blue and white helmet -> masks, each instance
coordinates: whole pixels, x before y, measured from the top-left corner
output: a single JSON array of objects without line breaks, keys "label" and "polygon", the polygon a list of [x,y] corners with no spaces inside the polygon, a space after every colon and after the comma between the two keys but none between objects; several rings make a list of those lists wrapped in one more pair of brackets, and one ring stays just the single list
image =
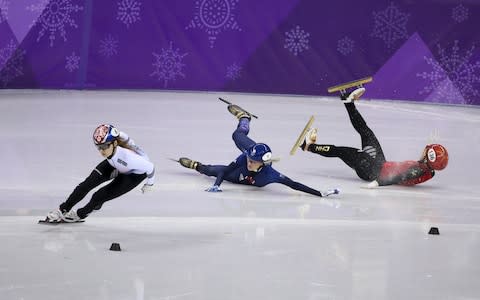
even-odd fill
[{"label": "blue and white helmet", "polygon": [[267,164],[271,164],[272,160],[272,154],[271,150],[269,146],[263,143],[258,143],[250,147],[247,151],[247,157],[254,161],[257,161],[262,162],[267,165]]},{"label": "blue and white helmet", "polygon": [[112,142],[118,138],[119,134],[119,132],[117,128],[112,125],[108,124],[100,124],[95,130],[93,134],[93,138],[94,144],[98,146],[99,145],[108,144]]}]

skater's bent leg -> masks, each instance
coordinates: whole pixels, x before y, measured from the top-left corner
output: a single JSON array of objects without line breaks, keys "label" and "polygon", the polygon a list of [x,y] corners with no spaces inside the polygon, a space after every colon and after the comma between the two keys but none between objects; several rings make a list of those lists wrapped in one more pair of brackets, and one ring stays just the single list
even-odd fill
[{"label": "skater's bent leg", "polygon": [[130,191],[137,186],[146,178],[146,174],[119,174],[112,182],[103,187],[93,194],[91,199],[87,205],[77,210],[78,216],[82,219],[86,217],[94,210],[100,209],[103,204],[108,201],[118,197]]},{"label": "skater's bent leg", "polygon": [[238,149],[243,152],[245,151],[255,144],[255,141],[254,141],[248,137],[250,119],[246,118],[240,118],[239,122],[235,131],[233,132],[232,137],[233,140]]},{"label": "skater's bent leg", "polygon": [[60,205],[60,210],[63,212],[67,212],[71,210],[73,206],[74,206],[84,198],[90,191],[104,182],[111,179],[111,175],[114,169],[109,163],[106,159],[96,166],[96,167],[86,179],[78,185],[74,189],[65,202]]}]

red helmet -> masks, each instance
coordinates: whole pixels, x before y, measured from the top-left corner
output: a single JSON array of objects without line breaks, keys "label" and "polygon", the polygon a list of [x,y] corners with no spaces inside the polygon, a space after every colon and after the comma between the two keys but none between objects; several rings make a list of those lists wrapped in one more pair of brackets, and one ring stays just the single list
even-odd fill
[{"label": "red helmet", "polygon": [[426,146],[425,151],[425,156],[427,163],[432,169],[437,170],[442,170],[446,167],[448,163],[449,157],[447,150],[445,147],[439,144],[431,144]]}]

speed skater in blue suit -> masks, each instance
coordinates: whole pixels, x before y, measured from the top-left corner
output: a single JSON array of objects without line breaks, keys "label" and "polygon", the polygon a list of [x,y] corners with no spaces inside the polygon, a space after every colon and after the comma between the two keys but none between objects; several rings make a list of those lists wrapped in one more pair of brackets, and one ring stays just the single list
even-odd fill
[{"label": "speed skater in blue suit", "polygon": [[212,192],[221,192],[220,186],[224,180],[237,184],[254,185],[252,186],[263,187],[272,183],[279,183],[287,186],[293,189],[321,197],[339,193],[339,189],[333,189],[325,191],[319,191],[309,187],[299,182],[294,181],[279,172],[272,167],[272,152],[269,146],[263,143],[257,143],[248,137],[250,129],[250,123],[252,115],[240,107],[234,104],[229,104],[228,109],[238,120],[238,124],[232,135],[233,140],[238,149],[242,152],[235,160],[228,165],[207,165],[185,157],[180,158],[178,161],[182,166],[195,170],[202,174],[209,176],[216,177],[215,183],[205,191]]}]

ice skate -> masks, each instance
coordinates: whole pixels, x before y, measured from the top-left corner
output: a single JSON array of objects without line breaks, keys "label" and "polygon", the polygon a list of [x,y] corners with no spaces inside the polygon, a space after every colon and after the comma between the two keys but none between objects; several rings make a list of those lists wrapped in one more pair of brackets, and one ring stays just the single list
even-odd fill
[{"label": "ice skate", "polygon": [[297,149],[300,147],[303,149],[303,145],[302,142],[305,143],[306,134],[311,128],[315,119],[314,116],[311,116],[309,120],[307,122],[304,128],[300,133],[300,134],[297,139],[290,152],[290,155],[294,155],[295,154]]},{"label": "ice skate", "polygon": [[374,81],[372,77],[366,77],[360,79],[348,82],[333,86],[328,88],[328,93],[333,93],[339,91],[342,93],[346,93],[347,89],[355,87],[358,88],[363,87],[364,84]]},{"label": "ice skate", "polygon": [[227,106],[229,112],[234,115],[237,119],[246,118],[251,119],[251,114],[237,105],[233,104],[229,104],[228,107]]},{"label": "ice skate", "polygon": [[70,223],[80,223],[84,222],[84,220],[79,218],[78,219],[77,221],[66,221],[67,214],[62,213],[59,209],[57,209],[48,213],[45,219],[41,220],[38,221],[39,224],[43,224],[54,225]]},{"label": "ice skate", "polygon": [[186,168],[194,169],[196,170],[200,165],[201,167],[201,163],[198,162],[190,159],[188,158],[183,157],[178,160],[178,161],[182,166]]},{"label": "ice skate", "polygon": [[341,95],[341,99],[342,99],[344,103],[350,103],[359,99],[365,93],[366,89],[362,87],[360,87],[350,92],[342,93]]},{"label": "ice skate", "polygon": [[252,119],[251,118],[257,118],[258,119],[259,118],[255,115],[247,111],[239,106],[228,101],[220,97],[218,99],[223,102],[227,104],[228,104],[228,108],[229,112],[239,119],[244,118]]},{"label": "ice skate", "polygon": [[63,215],[63,221],[69,223],[82,222],[82,220],[77,214],[76,210],[72,210],[74,209],[71,210]]},{"label": "ice skate", "polygon": [[316,143],[317,135],[317,128],[310,128],[307,132],[305,136],[305,138],[300,148],[304,151],[308,150],[308,147],[312,144]]},{"label": "ice skate", "polygon": [[51,223],[58,223],[62,222],[63,217],[63,213],[58,209],[57,209],[48,213],[44,221],[44,222]]}]

